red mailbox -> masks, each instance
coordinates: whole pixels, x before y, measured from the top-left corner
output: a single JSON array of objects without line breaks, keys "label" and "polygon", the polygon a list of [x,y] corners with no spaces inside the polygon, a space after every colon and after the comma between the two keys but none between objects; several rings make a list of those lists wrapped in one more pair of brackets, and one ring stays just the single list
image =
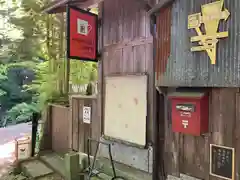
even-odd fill
[{"label": "red mailbox", "polygon": [[169,94],[169,97],[171,101],[172,128],[173,132],[178,132],[186,134],[188,134],[196,136],[200,136],[200,135],[208,132],[209,118],[209,107],[208,96],[206,93],[192,92],[176,92]]}]

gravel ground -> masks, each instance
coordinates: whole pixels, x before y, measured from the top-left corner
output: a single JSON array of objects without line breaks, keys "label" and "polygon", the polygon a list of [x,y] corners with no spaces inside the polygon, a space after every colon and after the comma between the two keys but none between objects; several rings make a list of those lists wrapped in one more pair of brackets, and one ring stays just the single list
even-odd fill
[{"label": "gravel ground", "polygon": [[11,175],[10,177],[9,173],[12,171],[12,167],[15,160],[15,141],[13,141],[17,138],[23,137],[25,135],[31,133],[31,126],[30,126],[27,124],[21,124],[19,125],[13,126],[5,128],[0,128],[0,173],[0,179],[3,180],[12,180],[16,179],[17,180],[21,180],[23,179],[21,176],[15,177]]},{"label": "gravel ground", "polygon": [[1,179],[2,180],[27,180],[29,179],[21,175],[17,175],[7,174],[8,175],[4,175]]}]

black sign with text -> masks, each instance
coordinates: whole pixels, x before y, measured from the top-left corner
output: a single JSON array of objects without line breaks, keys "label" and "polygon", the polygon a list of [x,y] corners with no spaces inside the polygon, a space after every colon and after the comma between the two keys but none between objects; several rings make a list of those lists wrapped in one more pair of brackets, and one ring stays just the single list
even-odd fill
[{"label": "black sign with text", "polygon": [[214,176],[221,177],[225,179],[233,179],[234,165],[234,150],[235,149],[222,146],[215,145],[211,144],[210,147],[210,169],[210,174]]}]

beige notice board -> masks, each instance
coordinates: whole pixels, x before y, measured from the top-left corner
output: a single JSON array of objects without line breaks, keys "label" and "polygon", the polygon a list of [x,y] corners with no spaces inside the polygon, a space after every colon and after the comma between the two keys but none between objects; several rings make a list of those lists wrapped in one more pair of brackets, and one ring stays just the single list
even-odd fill
[{"label": "beige notice board", "polygon": [[105,78],[106,85],[105,98],[105,113],[104,130],[104,134],[109,137],[128,142],[139,145],[144,146],[146,145],[146,127],[147,105],[147,75],[129,75],[127,76],[114,76]]}]

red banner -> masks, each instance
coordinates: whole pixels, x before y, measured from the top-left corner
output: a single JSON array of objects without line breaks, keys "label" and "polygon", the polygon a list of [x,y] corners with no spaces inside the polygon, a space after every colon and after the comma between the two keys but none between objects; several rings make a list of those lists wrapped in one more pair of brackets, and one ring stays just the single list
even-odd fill
[{"label": "red banner", "polygon": [[73,59],[77,59],[87,61],[97,61],[97,50],[98,42],[97,38],[98,32],[98,27],[97,25],[98,19],[97,15],[94,14],[84,10],[73,7],[67,7],[67,58]]}]

